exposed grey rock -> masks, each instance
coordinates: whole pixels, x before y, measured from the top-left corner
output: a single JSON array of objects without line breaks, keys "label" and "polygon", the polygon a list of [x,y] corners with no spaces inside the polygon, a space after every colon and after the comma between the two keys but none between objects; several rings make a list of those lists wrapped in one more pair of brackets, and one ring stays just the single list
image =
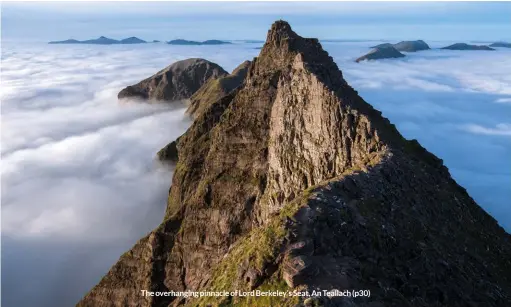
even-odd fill
[{"label": "exposed grey rock", "polygon": [[152,76],[134,85],[127,87],[119,92],[118,99],[128,98],[151,99],[162,101],[175,101],[189,98],[204,84],[211,78],[216,78],[227,75],[226,71],[218,65],[203,59],[195,58],[188,59],[176,62]]}]

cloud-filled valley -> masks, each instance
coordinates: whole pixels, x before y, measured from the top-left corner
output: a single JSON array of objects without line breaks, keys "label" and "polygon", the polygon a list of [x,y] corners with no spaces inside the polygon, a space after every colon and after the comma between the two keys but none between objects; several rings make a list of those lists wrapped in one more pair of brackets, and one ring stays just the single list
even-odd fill
[{"label": "cloud-filled valley", "polygon": [[[113,46],[58,46],[21,44],[2,46],[2,135],[2,303],[6,306],[70,306],[92,287],[124,251],[161,221],[173,170],[154,162],[155,153],[186,130],[190,123],[182,107],[172,107],[162,104],[119,103],[116,98],[119,90],[148,76],[178,60],[193,57],[205,58],[230,71],[242,62],[257,55],[256,44],[236,44],[220,46],[117,45]],[[374,42],[325,42],[323,46],[335,60],[347,80],[367,102],[383,112],[406,138],[416,138],[425,147],[443,160],[456,181],[468,190],[469,194],[509,232],[511,228],[511,101],[511,49],[499,49],[494,52],[433,50],[411,53],[402,59],[355,63],[354,59],[367,51]],[[447,42],[432,42],[431,47],[442,47]]]}]

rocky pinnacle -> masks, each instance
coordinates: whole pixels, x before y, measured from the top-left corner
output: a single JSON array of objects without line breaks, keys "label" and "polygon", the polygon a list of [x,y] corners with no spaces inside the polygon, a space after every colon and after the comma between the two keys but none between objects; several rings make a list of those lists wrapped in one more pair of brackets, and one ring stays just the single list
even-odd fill
[{"label": "rocky pinnacle", "polygon": [[[93,289],[79,302],[77,306],[301,306],[315,304],[322,306],[511,306],[511,237],[451,177],[443,161],[430,153],[415,140],[405,140],[394,126],[348,85],[338,67],[316,39],[302,38],[283,20],[272,25],[260,54],[251,63],[242,84],[200,109],[192,125],[167,151],[176,164],[165,215],[161,224],[126,252]],[[217,297],[187,298],[168,296],[143,296],[141,291],[248,291],[257,289],[289,291],[338,290],[368,290],[372,295],[357,297],[321,297],[310,299],[295,297]]]}]

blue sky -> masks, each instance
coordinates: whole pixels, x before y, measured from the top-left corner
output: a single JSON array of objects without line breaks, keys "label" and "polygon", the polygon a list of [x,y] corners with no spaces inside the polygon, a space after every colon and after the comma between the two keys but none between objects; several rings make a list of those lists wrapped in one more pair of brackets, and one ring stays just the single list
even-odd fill
[{"label": "blue sky", "polygon": [[86,39],[103,35],[115,38],[137,36],[147,40],[166,40],[181,38],[201,40],[210,39],[255,39],[264,40],[268,28],[274,20],[282,18],[290,22],[295,30],[306,36],[317,37],[321,39],[408,39],[478,41],[511,40],[511,2],[289,2],[103,2],[60,2],[36,3],[2,2],[2,40],[7,41],[45,41],[71,38]]}]

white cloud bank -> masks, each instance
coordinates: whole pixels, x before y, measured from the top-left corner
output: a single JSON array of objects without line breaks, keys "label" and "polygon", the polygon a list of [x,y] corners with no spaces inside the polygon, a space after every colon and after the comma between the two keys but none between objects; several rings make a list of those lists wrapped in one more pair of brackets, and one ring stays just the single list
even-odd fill
[{"label": "white cloud bank", "polygon": [[[378,109],[395,124],[405,137],[418,139],[420,143],[443,160],[454,179],[468,190],[469,194],[509,232],[511,231],[511,209],[509,201],[511,197],[511,142],[511,107],[509,103],[511,92],[511,49],[500,48],[496,51],[454,51],[434,49],[415,53],[407,53],[407,58],[358,63],[352,61],[355,55],[367,52],[369,43],[364,45],[352,43],[341,47],[334,44],[324,44],[340,67],[349,83],[360,93],[363,98]],[[447,42],[428,42],[433,49],[450,44]]]},{"label": "white cloud bank", "polygon": [[[204,57],[230,70],[258,53],[253,43],[245,45],[185,47],[150,44],[137,46],[3,46],[2,55],[2,288],[2,303],[6,306],[71,306],[90,289],[124,251],[161,221],[172,172],[157,165],[153,159],[156,151],[182,133],[189,124],[182,109],[173,109],[164,105],[118,104],[116,94],[121,88],[148,76],[176,60],[191,57]],[[507,101],[511,92],[510,65],[510,50],[491,52],[459,52],[434,50],[411,54],[407,58],[357,64],[352,61],[368,50],[368,43],[325,43],[324,47],[335,59],[348,81],[368,101],[390,118],[407,138],[417,138],[424,146],[444,160],[456,180],[468,189],[469,193],[509,231],[511,227],[510,188],[511,184],[510,149],[511,106]]]},{"label": "white cloud bank", "polygon": [[177,60],[190,57],[203,57],[221,64],[226,70],[231,70],[244,60],[250,52],[255,54],[256,50],[237,46],[192,48],[161,45],[131,46],[4,46],[2,57],[2,148],[2,306],[72,306],[92,287],[125,250],[162,221],[172,174],[170,170],[158,164],[154,159],[157,151],[183,133],[190,124],[182,107],[178,108],[160,104],[118,103],[117,94],[124,86],[135,83]]},{"label": "white cloud bank", "polygon": [[509,124],[498,124],[493,128],[483,127],[479,125],[475,125],[471,124],[473,125],[468,125],[466,126],[466,130],[473,133],[478,134],[494,135],[511,136],[511,125]]}]

